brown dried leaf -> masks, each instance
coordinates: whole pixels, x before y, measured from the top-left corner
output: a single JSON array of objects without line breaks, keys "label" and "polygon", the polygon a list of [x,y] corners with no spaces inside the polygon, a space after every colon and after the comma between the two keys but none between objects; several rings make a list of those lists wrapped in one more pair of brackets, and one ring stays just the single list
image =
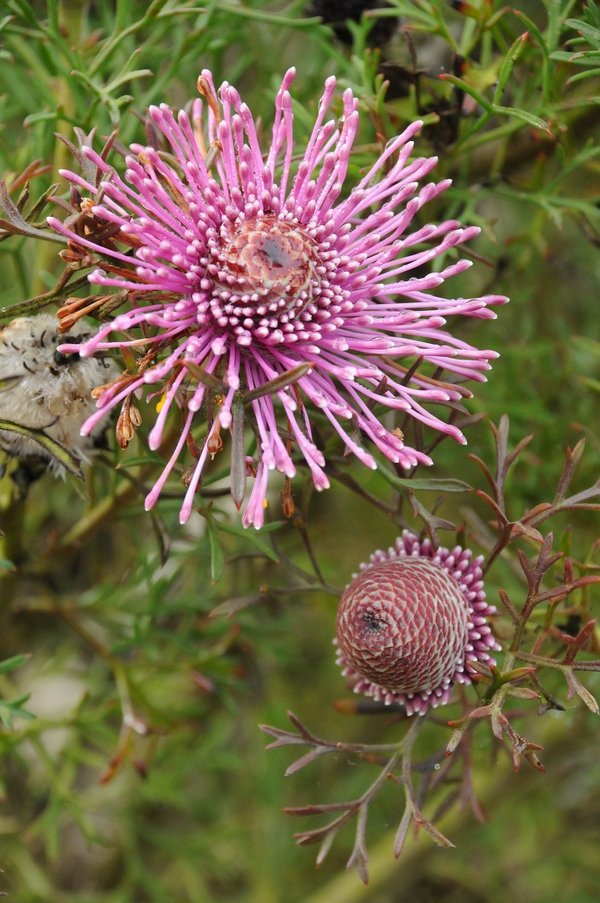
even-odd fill
[{"label": "brown dried leaf", "polygon": [[600,714],[600,708],[595,698],[583,685],[579,680],[572,669],[568,668],[563,671],[569,687],[568,695],[567,699],[571,699],[576,694],[580,697],[589,709],[595,714]]}]

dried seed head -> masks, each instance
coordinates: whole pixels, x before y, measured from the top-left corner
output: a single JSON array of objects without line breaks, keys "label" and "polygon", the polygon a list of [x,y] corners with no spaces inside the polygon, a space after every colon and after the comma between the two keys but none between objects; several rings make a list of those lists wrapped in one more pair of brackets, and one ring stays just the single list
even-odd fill
[{"label": "dried seed head", "polygon": [[[52,314],[40,314],[36,316],[18,318],[0,330],[0,418],[33,429],[40,429],[84,461],[104,434],[106,425],[97,426],[85,439],[79,434],[83,424],[95,410],[92,388],[117,377],[118,369],[109,357],[82,358],[76,353],[64,354],[56,349],[66,337],[59,335],[59,321]],[[14,456],[45,460],[52,472],[63,473],[62,466],[44,449],[32,440],[17,433],[0,430],[0,446]],[[68,338],[76,349],[93,334],[87,323],[74,322]]]},{"label": "dried seed head", "polygon": [[370,562],[346,589],[339,606],[336,628],[339,660],[356,691],[386,702],[402,702],[410,715],[447,702],[454,682],[470,683],[473,670],[469,662],[494,663],[487,650],[498,647],[485,618],[496,610],[486,603],[481,578],[480,558],[471,561],[471,552],[460,548],[434,550],[428,540],[422,541],[406,531],[388,553],[376,552]]}]

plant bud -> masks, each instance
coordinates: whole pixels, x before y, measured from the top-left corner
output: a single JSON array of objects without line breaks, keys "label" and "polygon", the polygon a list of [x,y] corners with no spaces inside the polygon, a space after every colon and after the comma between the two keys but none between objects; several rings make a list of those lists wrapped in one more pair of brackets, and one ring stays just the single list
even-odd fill
[{"label": "plant bud", "polygon": [[500,648],[492,636],[486,617],[495,613],[495,608],[486,604],[481,577],[481,558],[471,559],[471,552],[462,548],[434,550],[429,540],[422,541],[406,530],[389,552],[376,552],[344,592],[339,606],[336,628],[339,651],[338,662],[352,682],[354,690],[388,703],[398,702],[406,706],[408,714],[425,713],[430,706],[435,707],[448,701],[454,682],[469,683],[475,670],[470,663],[496,664],[487,650]]}]

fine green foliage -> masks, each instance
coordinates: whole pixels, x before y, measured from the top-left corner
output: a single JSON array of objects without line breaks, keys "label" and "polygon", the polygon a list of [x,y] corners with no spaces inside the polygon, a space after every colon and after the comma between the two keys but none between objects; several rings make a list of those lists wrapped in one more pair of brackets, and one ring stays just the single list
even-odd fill
[{"label": "fine green foliage", "polygon": [[[439,159],[434,178],[453,181],[416,224],[453,219],[482,228],[465,249],[475,266],[451,281],[453,298],[503,292],[512,300],[497,318],[450,325],[459,339],[500,352],[486,383],[471,385],[474,396],[448,413],[469,439],[467,448],[398,420],[408,445],[429,449],[436,464],[407,473],[382,460],[374,472],[350,458],[325,416],[314,415],[332,489],[315,494],[307,467],[270,493],[264,529],[245,531],[236,508],[228,448],[209,460],[190,523],[178,524],[185,468],[174,468],[156,509],[145,513],[142,504],[176,442],[182,424],[173,416],[158,453],[147,448],[155,398],[126,451],[108,430],[108,446],[83,463],[42,431],[0,420],[0,427],[41,443],[68,472],[59,477],[0,452],[0,721],[0,890],[16,903],[297,903],[457,899],[463,903],[597,901],[600,889],[595,827],[600,813],[597,755],[600,639],[592,624],[599,611],[598,519],[600,348],[598,285],[600,266],[600,12],[593,0],[518,0],[512,8],[495,1],[391,0],[344,24],[343,1],[327,23],[304,13],[305,2],[198,0],[0,0],[0,319],[58,310],[89,295],[87,263],[59,257],[66,244],[46,224],[47,215],[63,216],[69,189],[59,170],[89,167],[79,148],[90,141],[99,152],[112,135],[115,167],[120,146],[146,142],[145,113],[150,103],[186,107],[203,68],[236,86],[260,122],[266,148],[276,93],[288,66],[298,67],[292,97],[299,154],[310,133],[325,78],[337,75],[334,113],[347,86],[359,97],[360,126],[344,191],[351,190],[391,138],[415,118],[424,120],[416,150]],[[374,715],[365,700],[348,692],[332,651],[337,600],[359,565],[406,527],[487,555],[487,599],[503,608],[495,629],[508,654],[455,702],[406,728],[400,711]],[[318,818],[293,842],[293,822],[282,810],[311,818],[335,809],[335,829]],[[303,745],[306,756],[293,766],[289,750],[266,753],[258,723],[266,724],[275,746]],[[218,394],[218,380],[191,365],[190,375]],[[108,303],[90,310],[92,328],[116,310]],[[306,844],[324,840],[318,873]],[[132,372],[137,360],[125,349],[120,365]],[[385,42],[372,40],[382,23],[391,23]],[[349,858],[370,889],[344,870]],[[452,251],[434,263],[440,270],[454,261]],[[410,821],[425,828],[413,843]],[[206,426],[194,430],[196,444],[206,438]],[[346,824],[357,817],[356,844]],[[286,386],[304,375],[289,371]]]}]

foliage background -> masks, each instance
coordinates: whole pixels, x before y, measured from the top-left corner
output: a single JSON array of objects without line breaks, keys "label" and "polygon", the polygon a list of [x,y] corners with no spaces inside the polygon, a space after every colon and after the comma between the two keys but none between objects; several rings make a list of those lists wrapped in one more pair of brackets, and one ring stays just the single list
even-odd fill
[{"label": "foliage background", "polygon": [[[4,557],[16,567],[2,572],[0,660],[27,653],[27,661],[0,675],[4,703],[31,697],[1,710],[6,724],[0,735],[1,888],[17,903],[141,903],[170,900],[334,903],[416,901],[596,901],[600,892],[600,779],[596,717],[572,700],[564,713],[530,716],[529,734],[545,745],[546,776],[524,768],[515,776],[509,759],[478,734],[476,784],[490,817],[482,826],[469,814],[451,813],[441,825],[458,849],[440,851],[422,836],[394,863],[391,839],[401,812],[401,789],[391,785],[370,810],[371,884],[365,889],[354,874],[343,875],[352,837],[343,833],[320,872],[314,871],[312,852],[294,846],[291,823],[280,807],[355,797],[368,781],[369,766],[342,754],[284,781],[289,751],[266,752],[258,721],[285,727],[289,707],[320,736],[384,743],[399,730],[385,717],[349,717],[333,709],[335,699],[348,697],[330,648],[337,600],[321,591],[271,592],[295,584],[286,560],[311,568],[297,524],[277,530],[280,565],[260,553],[249,537],[218,531],[226,567],[215,584],[216,552],[199,514],[183,529],[177,524],[177,498],[163,500],[153,520],[142,510],[140,485],[152,477],[146,464],[114,472],[114,460],[147,455],[142,434],[123,455],[113,447],[88,470],[86,491],[46,474],[19,500],[8,469],[0,485]],[[441,0],[390,0],[399,28],[383,46],[383,59],[411,68],[410,33],[423,74],[418,105],[413,78],[408,95],[386,103],[369,32],[377,17],[350,24],[353,46],[334,40],[331,28],[303,16],[303,4],[117,0],[42,2],[0,0],[0,169],[9,180],[37,158],[53,168],[35,181],[40,194],[70,158],[54,133],[95,126],[105,136],[117,122],[123,144],[142,136],[138,114],[154,101],[185,105],[204,66],[235,85],[268,128],[275,91],[286,67],[296,64],[295,109],[299,147],[310,126],[324,79],[333,72],[362,98],[363,126],[355,169],[377,150],[375,133],[423,113],[432,125],[444,108],[455,140],[448,143],[435,133],[421,139],[420,150],[441,156],[437,176],[453,175],[454,187],[434,205],[439,218],[456,216],[484,227],[475,249],[495,266],[478,263],[452,292],[502,291],[513,299],[496,322],[473,322],[464,332],[474,344],[500,351],[488,384],[476,387],[469,410],[497,420],[506,411],[511,419],[513,444],[530,432],[535,436],[512,476],[510,501],[518,512],[552,496],[567,446],[588,439],[579,486],[595,481],[600,461],[598,281],[600,274],[599,78],[594,66],[600,35],[594,11],[573,0],[521,0],[510,9],[482,0],[457,11]],[[340,587],[374,549],[392,544],[397,529],[384,514],[339,483],[317,498],[299,479],[294,494],[326,581]],[[13,236],[0,244],[2,311],[51,288],[60,272],[55,245]],[[482,486],[467,450],[491,460],[490,429],[482,422],[469,430],[469,447],[440,445],[433,476],[454,476]],[[487,514],[477,500],[453,495],[441,511],[456,522]],[[577,515],[573,543],[582,557],[597,538],[597,515]],[[255,594],[263,586],[263,600],[228,619],[209,615],[223,601]],[[508,561],[500,561],[488,579],[488,596],[519,586]],[[364,490],[388,499],[390,490],[379,474],[348,469]],[[466,88],[465,118],[458,121],[452,77]],[[239,523],[226,498],[215,499],[230,527]],[[452,76],[452,49],[466,58],[466,68]],[[449,732],[439,727],[425,743],[436,749]],[[273,522],[281,517],[276,493],[270,507]],[[577,49],[593,53],[569,63]],[[587,686],[600,690],[597,674]]]}]

